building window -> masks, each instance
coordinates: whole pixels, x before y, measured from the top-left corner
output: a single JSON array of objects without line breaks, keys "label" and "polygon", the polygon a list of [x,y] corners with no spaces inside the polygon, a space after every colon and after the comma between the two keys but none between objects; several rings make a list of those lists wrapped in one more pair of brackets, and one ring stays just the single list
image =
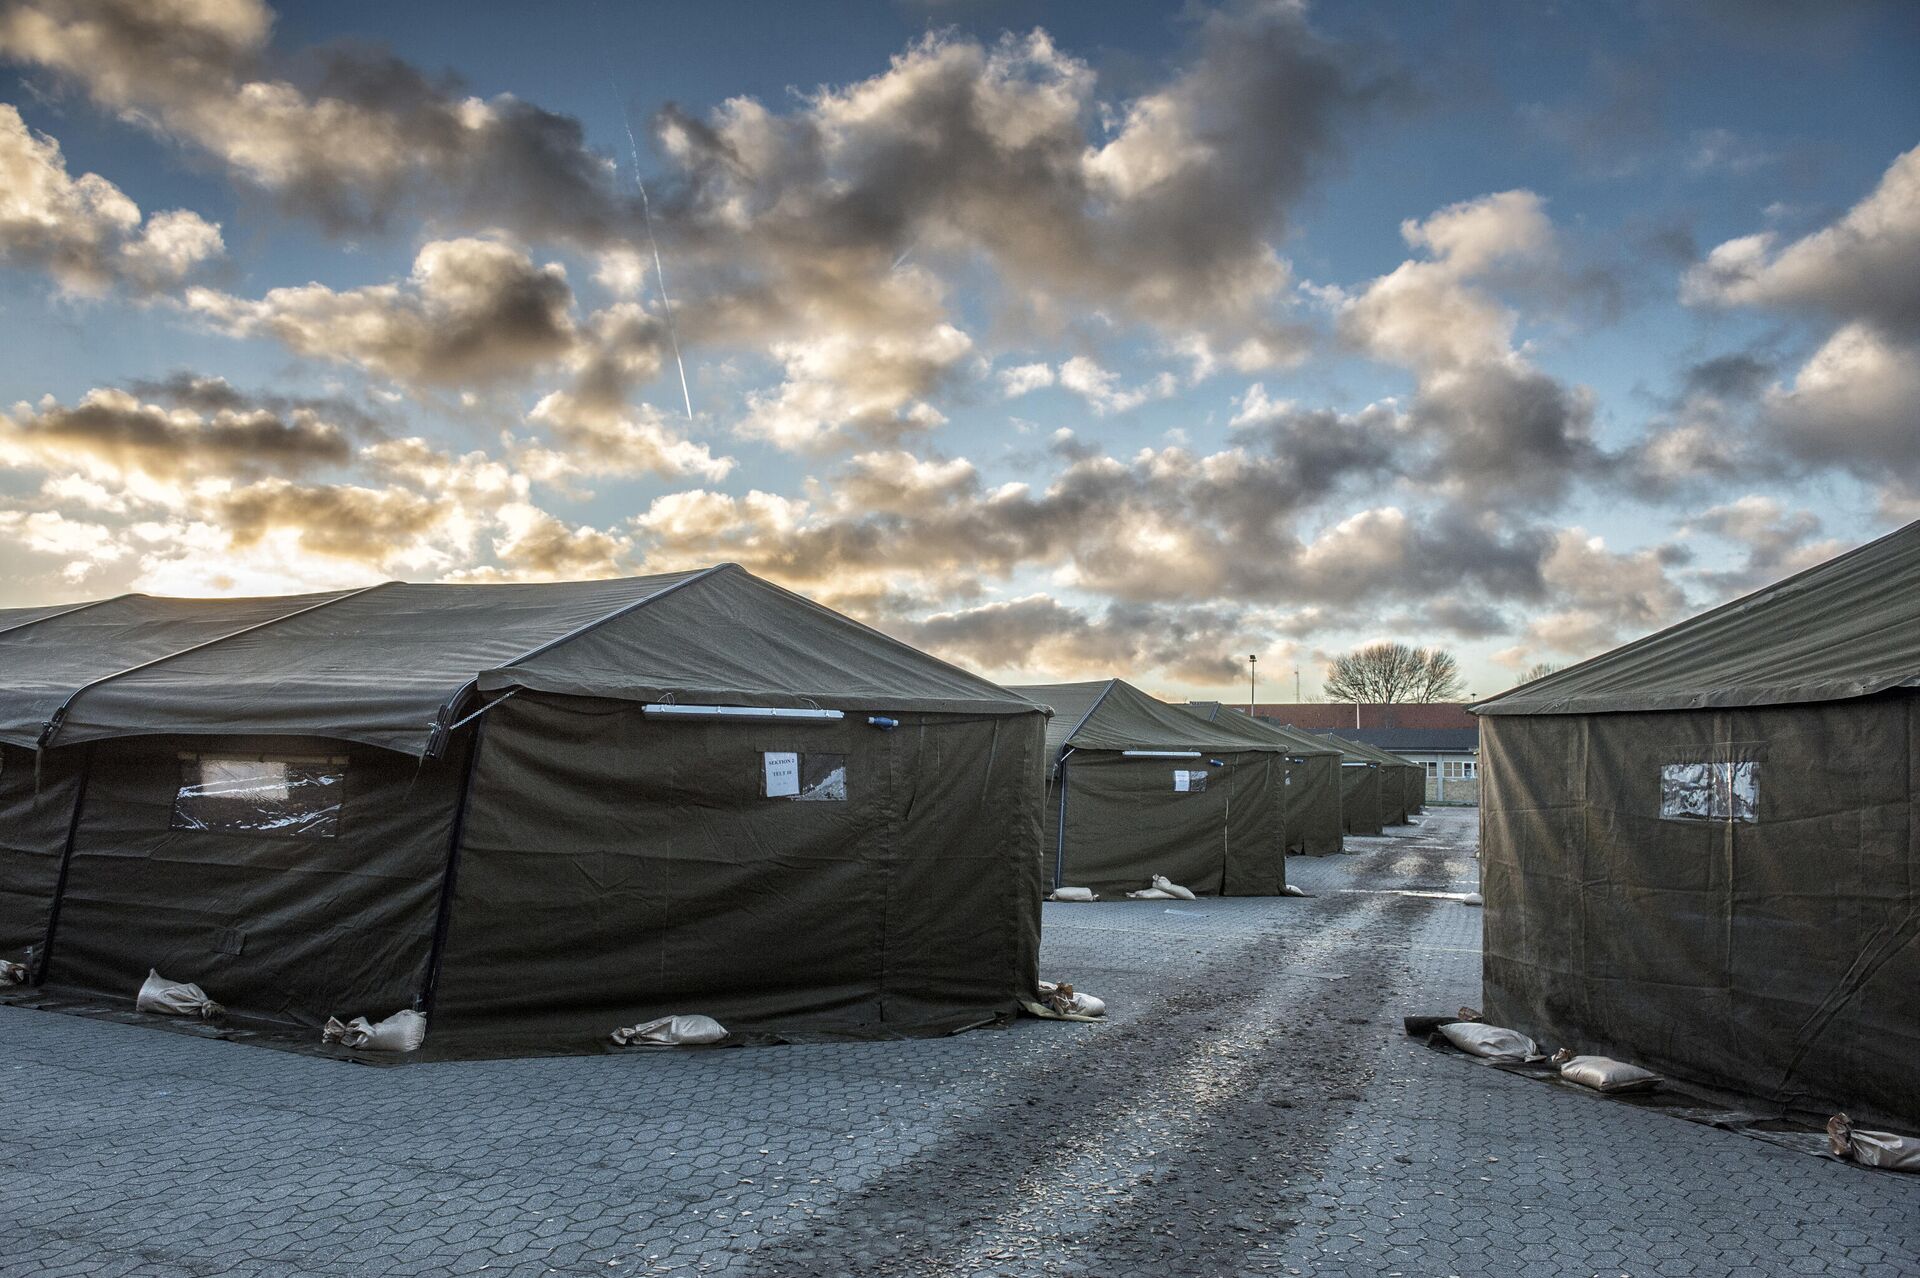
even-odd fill
[{"label": "building window", "polygon": [[1437,779],[1439,775],[1439,762],[1435,760],[1427,760],[1423,762],[1427,780],[1431,782]]},{"label": "building window", "polygon": [[1469,759],[1450,759],[1443,762],[1443,777],[1450,780],[1470,780],[1475,778],[1476,761]]},{"label": "building window", "polygon": [[337,836],[348,762],[346,756],[320,757],[259,756],[247,758],[186,753],[179,756],[181,772],[169,826],[176,830],[257,834],[305,838],[332,838]]}]

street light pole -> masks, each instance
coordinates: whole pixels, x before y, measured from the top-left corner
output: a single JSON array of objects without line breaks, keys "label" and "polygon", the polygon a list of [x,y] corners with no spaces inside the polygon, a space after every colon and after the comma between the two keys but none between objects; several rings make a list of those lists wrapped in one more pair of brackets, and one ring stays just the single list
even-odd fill
[{"label": "street light pole", "polygon": [[1249,694],[1248,713],[1250,717],[1255,714],[1256,696],[1256,685],[1255,674],[1257,663],[1257,654],[1250,654],[1248,658],[1249,664]]}]

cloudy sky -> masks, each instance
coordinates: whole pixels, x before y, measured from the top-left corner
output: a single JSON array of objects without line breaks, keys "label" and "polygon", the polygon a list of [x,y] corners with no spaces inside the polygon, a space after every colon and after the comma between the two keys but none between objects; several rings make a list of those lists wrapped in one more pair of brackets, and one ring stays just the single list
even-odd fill
[{"label": "cloudy sky", "polygon": [[0,607],[123,593],[254,594],[404,580],[532,580],[634,573],[730,560],[1001,679],[1125,675],[1165,695],[1243,695],[1246,652],[1261,652],[1265,700],[1315,691],[1327,655],[1378,637],[1452,646],[1483,696],[1535,662],[1579,659],[1920,517],[1920,7],[1837,3],[1352,4],[828,3],[262,4],[252,0],[0,0]]}]

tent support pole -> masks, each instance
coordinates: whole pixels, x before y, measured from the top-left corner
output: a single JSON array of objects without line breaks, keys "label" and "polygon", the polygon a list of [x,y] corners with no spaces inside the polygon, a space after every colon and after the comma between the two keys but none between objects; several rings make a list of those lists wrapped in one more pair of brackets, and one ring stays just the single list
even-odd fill
[{"label": "tent support pole", "polygon": [[95,748],[90,742],[86,747],[57,874],[54,892],[50,903],[46,927],[32,979],[37,988],[46,978],[72,859],[93,765]]},{"label": "tent support pole", "polygon": [[450,925],[459,855],[471,793],[487,726],[484,719],[475,730],[452,821],[441,890],[425,979],[418,1008],[431,1026],[439,981]]},{"label": "tent support pole", "polygon": [[86,602],[1,629],[0,634],[10,634],[28,627],[110,603],[133,597],[130,593],[109,598]]},{"label": "tent support pole", "polygon": [[1064,846],[1066,826],[1067,792],[1069,782],[1068,771],[1068,758],[1073,752],[1073,747],[1068,747],[1061,755],[1057,769],[1060,790],[1057,831],[1056,863],[1054,877],[1054,889],[1063,886],[1064,864]]}]

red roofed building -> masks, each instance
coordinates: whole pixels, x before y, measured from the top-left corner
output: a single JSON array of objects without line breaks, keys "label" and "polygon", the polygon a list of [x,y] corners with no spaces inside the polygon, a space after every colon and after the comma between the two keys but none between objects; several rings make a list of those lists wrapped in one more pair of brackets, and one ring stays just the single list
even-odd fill
[{"label": "red roofed building", "polygon": [[1418,729],[1466,729],[1478,731],[1477,719],[1460,703],[1413,703],[1365,704],[1316,702],[1312,703],[1258,703],[1253,711],[1256,715],[1304,729],[1360,729],[1383,728]]},{"label": "red roofed building", "polygon": [[1372,745],[1423,765],[1428,776],[1427,801],[1438,803],[1472,803],[1477,801],[1479,720],[1458,703],[1404,703],[1376,704],[1330,703],[1259,703],[1252,708],[1258,717],[1311,732],[1329,733]]}]

